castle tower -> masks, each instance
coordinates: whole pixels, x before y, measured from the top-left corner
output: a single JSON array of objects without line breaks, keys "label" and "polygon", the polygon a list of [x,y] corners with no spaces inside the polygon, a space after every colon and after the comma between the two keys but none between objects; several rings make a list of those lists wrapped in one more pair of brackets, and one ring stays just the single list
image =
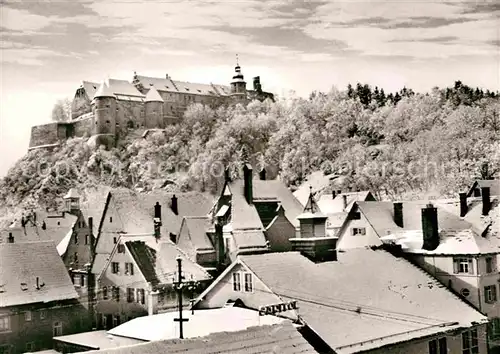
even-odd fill
[{"label": "castle tower", "polygon": [[237,56],[237,61],[235,69],[235,74],[231,82],[231,95],[234,99],[238,101],[242,101],[246,99],[247,94],[246,87],[246,82],[244,81],[244,77],[241,71],[241,67],[240,67],[238,62],[238,58]]},{"label": "castle tower", "polygon": [[151,86],[145,98],[145,125],[147,129],[156,128],[165,128],[164,124],[163,113],[163,105],[164,101],[154,86]]},{"label": "castle tower", "polygon": [[94,95],[92,103],[94,115],[94,130],[93,128],[97,146],[102,145],[106,146],[108,148],[115,145],[116,124],[117,106],[117,99],[107,83],[103,81],[99,88]]}]

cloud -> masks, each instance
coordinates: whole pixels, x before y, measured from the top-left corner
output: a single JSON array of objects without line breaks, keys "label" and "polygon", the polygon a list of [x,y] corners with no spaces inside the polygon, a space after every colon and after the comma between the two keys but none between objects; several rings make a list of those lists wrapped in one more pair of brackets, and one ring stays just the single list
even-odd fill
[{"label": "cloud", "polygon": [[18,31],[34,31],[42,29],[50,24],[55,21],[55,17],[50,17],[40,16],[29,12],[25,10],[21,10],[10,8],[3,5],[0,13],[1,27],[9,30]]}]

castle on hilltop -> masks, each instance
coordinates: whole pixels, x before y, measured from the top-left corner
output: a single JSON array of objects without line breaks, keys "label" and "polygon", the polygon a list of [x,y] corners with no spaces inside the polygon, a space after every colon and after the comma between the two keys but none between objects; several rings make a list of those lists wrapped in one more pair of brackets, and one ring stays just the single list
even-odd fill
[{"label": "castle on hilltop", "polygon": [[81,85],[76,91],[72,104],[70,121],[49,123],[32,127],[29,149],[55,147],[67,138],[89,136],[96,145],[114,146],[117,139],[126,135],[129,130],[140,129],[164,129],[167,125],[175,124],[181,120],[189,104],[199,103],[214,107],[239,103],[246,104],[253,100],[275,99],[273,94],[262,90],[259,76],[253,78],[253,90],[248,90],[238,62],[230,86],[194,83],[173,80],[168,74],[163,78],[142,76],[135,73],[132,82],[126,80],[108,79],[99,84],[87,81],[83,81]]}]

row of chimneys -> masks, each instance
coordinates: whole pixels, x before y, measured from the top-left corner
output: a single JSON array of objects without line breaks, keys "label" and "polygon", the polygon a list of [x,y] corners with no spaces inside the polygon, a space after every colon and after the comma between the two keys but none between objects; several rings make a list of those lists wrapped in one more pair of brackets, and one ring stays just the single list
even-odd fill
[{"label": "row of chimneys", "polygon": [[[482,205],[482,215],[484,216],[488,215],[489,212],[491,208],[490,189],[490,187],[481,187]],[[460,217],[464,217],[467,214],[468,210],[467,197],[467,193],[463,192],[459,193],[460,205]]]},{"label": "row of chimneys", "polygon": [[[88,219],[88,226],[91,234],[92,236],[93,226],[93,219],[94,218],[90,217]],[[10,243],[14,243],[15,239],[12,233],[13,232],[9,232],[9,237],[8,235],[7,242]],[[42,226],[42,229],[46,230],[46,227]],[[45,225],[45,221],[44,220],[43,225]]]},{"label": "row of chimneys", "polygon": [[[437,209],[431,204],[427,204],[426,207],[421,209],[421,215],[423,238],[423,249],[431,251],[436,249],[439,245],[439,235]],[[403,203],[399,202],[395,202],[393,205],[393,209],[394,221],[396,225],[402,228],[404,227],[403,216]],[[482,215],[488,215],[491,208],[490,191],[489,187],[482,187]],[[463,217],[467,214],[467,197],[466,193],[460,193],[460,216]]]},{"label": "row of chimneys", "polygon": [[[174,194],[171,198],[170,208],[175,215],[178,215],[178,199]],[[161,223],[162,212],[161,214],[161,206],[158,201],[154,206],[154,217],[155,219],[159,219]]]}]

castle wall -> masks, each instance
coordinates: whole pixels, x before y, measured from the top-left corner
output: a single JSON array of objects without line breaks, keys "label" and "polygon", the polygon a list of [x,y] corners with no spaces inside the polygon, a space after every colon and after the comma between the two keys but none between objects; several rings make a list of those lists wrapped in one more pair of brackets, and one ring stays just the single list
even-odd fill
[{"label": "castle wall", "polygon": [[87,117],[73,122],[73,136],[79,137],[83,137],[92,135],[93,133],[93,121],[94,121],[93,117],[90,113]]},{"label": "castle wall", "polygon": [[33,126],[31,130],[31,134],[29,148],[33,147],[58,143],[59,141],[67,138],[67,129],[66,124],[54,122],[42,125]]},{"label": "castle wall", "polygon": [[117,135],[124,135],[129,128],[135,128],[133,129],[141,128],[145,126],[144,110],[144,103],[140,102],[132,101],[117,100],[116,123],[116,131]]}]

